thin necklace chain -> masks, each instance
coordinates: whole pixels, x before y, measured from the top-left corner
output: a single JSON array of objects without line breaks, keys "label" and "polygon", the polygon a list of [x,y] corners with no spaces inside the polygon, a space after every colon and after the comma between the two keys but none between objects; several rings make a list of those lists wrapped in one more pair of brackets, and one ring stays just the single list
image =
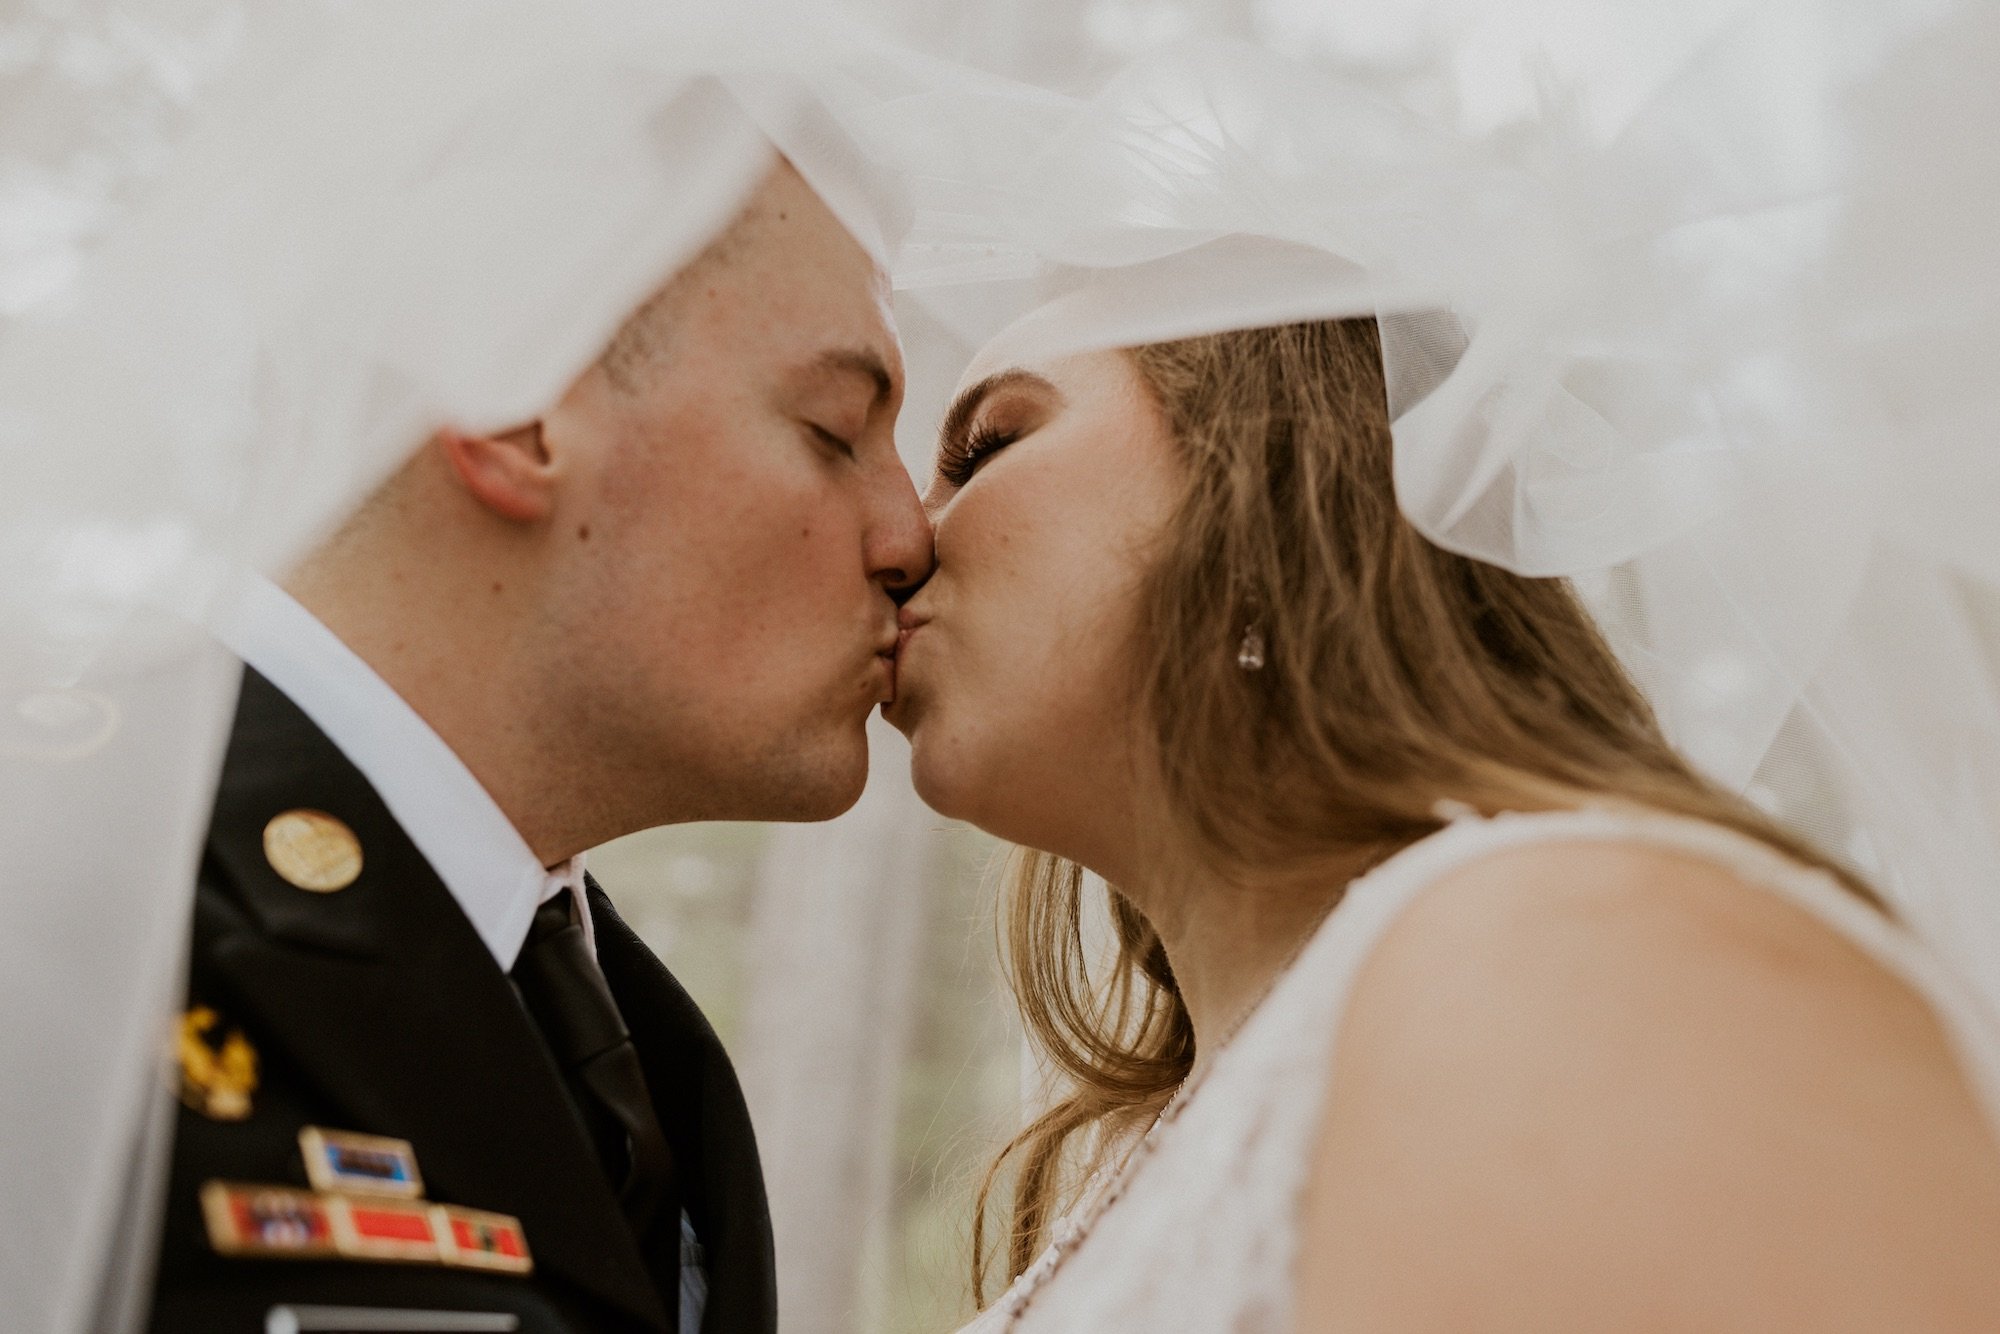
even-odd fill
[{"label": "thin necklace chain", "polygon": [[1220,1061],[1222,1055],[1298,961],[1324,921],[1323,915],[1318,923],[1304,934],[1289,956],[1221,1036],[1208,1063],[1195,1075],[1185,1078],[1140,1139],[1111,1172],[1110,1177],[1101,1187],[1096,1184],[1106,1176],[1106,1168],[1094,1173],[1085,1188],[1097,1187],[1080,1217],[1071,1215],[1055,1223],[1049,1245],[998,1301],[1003,1331],[1014,1329],[1024,1317],[1034,1295],[1046,1286],[1112,1207],[1123,1197],[1145,1161],[1156,1153],[1159,1137],[1182,1113]]}]

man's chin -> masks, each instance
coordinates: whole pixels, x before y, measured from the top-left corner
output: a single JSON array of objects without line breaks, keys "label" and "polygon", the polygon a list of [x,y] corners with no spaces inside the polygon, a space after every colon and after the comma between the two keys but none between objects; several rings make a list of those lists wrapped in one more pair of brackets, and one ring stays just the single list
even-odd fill
[{"label": "man's chin", "polygon": [[770,811],[749,818],[785,822],[816,822],[834,819],[852,809],[863,793],[869,772],[869,756],[864,723],[855,727],[851,734],[830,739],[809,751],[792,750],[788,772],[767,786],[763,797]]},{"label": "man's chin", "polygon": [[851,782],[836,786],[830,785],[812,793],[809,800],[798,808],[798,813],[787,818],[800,822],[819,822],[835,819],[852,810],[859,800],[865,787],[866,771],[864,766],[859,777]]}]

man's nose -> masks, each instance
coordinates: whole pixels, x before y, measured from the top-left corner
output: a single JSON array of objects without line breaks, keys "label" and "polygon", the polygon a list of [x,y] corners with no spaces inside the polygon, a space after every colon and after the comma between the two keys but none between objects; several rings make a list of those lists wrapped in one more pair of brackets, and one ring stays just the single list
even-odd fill
[{"label": "man's nose", "polygon": [[932,525],[907,474],[903,474],[876,534],[876,551],[871,574],[899,606],[909,599],[929,577],[935,564],[934,535]]},{"label": "man's nose", "polygon": [[930,571],[927,566],[922,574],[914,578],[908,578],[898,582],[885,581],[884,586],[894,603],[899,607],[911,599],[921,588],[928,579]]}]

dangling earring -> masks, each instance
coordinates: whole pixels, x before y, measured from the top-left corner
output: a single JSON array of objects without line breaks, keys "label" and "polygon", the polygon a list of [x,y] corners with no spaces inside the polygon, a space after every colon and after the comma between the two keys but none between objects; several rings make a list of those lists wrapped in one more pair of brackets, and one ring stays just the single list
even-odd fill
[{"label": "dangling earring", "polygon": [[1256,622],[1247,626],[1238,650],[1236,661],[1239,668],[1246,672],[1260,671],[1265,665],[1265,642],[1261,628]]}]

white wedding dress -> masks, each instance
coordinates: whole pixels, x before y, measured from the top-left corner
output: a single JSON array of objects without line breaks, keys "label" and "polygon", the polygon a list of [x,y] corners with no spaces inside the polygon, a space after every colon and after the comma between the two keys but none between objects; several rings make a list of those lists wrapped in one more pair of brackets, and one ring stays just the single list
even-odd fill
[{"label": "white wedding dress", "polygon": [[1794,863],[1754,840],[1719,827],[1675,817],[1590,810],[1461,818],[1362,876],[1215,1063],[1175,1121],[1162,1127],[1116,1200],[1014,1319],[1008,1298],[1022,1295],[1024,1280],[960,1333],[1146,1331],[1150,1334],[1278,1334],[1289,1329],[1300,1198],[1329,1080],[1325,1054],[1363,961],[1406,906],[1444,875],[1494,851],[1533,842],[1633,840],[1697,854],[1792,902],[1862,949],[1928,1002],[1959,1056],[1966,1079],[1996,1130],[2000,1130],[2000,1033],[1981,1005],[1940,968],[1914,939],[1847,894],[1829,875]]}]

